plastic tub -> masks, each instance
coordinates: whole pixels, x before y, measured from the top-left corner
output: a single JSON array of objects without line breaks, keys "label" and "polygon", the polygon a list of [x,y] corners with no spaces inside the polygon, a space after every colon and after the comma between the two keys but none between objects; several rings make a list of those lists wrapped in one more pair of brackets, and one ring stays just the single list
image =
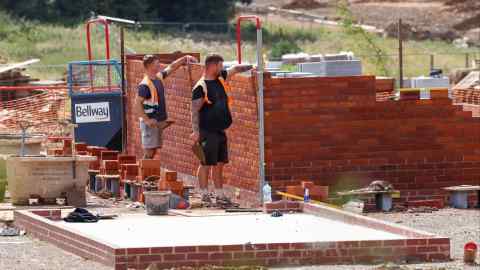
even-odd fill
[{"label": "plastic tub", "polygon": [[147,215],[167,215],[168,213],[169,208],[169,204],[171,193],[170,191],[147,191],[145,192],[144,192],[146,211],[147,211]]},{"label": "plastic tub", "polygon": [[476,255],[478,247],[477,246],[474,242],[469,242],[465,244],[464,249],[464,262],[467,263],[474,263],[476,259]]}]

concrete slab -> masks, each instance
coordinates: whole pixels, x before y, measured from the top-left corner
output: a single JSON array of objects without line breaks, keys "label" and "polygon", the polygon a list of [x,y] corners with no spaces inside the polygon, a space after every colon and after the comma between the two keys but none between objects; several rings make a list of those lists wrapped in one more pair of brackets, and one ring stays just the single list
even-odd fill
[{"label": "concrete slab", "polygon": [[136,269],[145,269],[152,263],[157,263],[161,269],[182,266],[200,267],[207,265],[263,265],[267,266],[290,265],[379,263],[388,261],[397,262],[416,262],[446,260],[450,259],[450,240],[447,238],[320,205],[304,204],[300,208],[304,211],[275,218],[263,213],[255,214],[193,217],[177,216],[148,216],[144,214],[125,214],[114,220],[102,220],[97,223],[82,224],[76,223],[66,223],[60,220],[63,210],[23,210],[15,211],[15,224],[34,237],[54,244],[68,251],[113,267],[117,270]]},{"label": "concrete slab", "polygon": [[74,223],[60,222],[60,226],[78,231],[83,235],[101,240],[103,242],[110,243],[123,248],[154,246],[226,245],[252,243],[284,243],[307,242],[334,241],[384,240],[395,239],[406,239],[403,236],[369,228],[344,223],[306,214],[288,214],[281,217],[272,217],[266,214],[253,214],[226,216],[187,217],[171,217],[149,216],[141,214],[119,216],[116,220],[103,220],[95,224]]}]

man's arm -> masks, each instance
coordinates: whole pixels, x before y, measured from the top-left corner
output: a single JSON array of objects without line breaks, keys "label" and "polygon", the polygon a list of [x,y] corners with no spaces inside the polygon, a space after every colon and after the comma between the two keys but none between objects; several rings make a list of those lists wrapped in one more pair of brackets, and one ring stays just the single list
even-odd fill
[{"label": "man's arm", "polygon": [[240,64],[236,64],[238,65],[233,65],[233,66],[227,69],[227,78],[231,78],[231,76],[236,75],[234,74],[245,72],[252,69],[253,67],[252,65]]},{"label": "man's arm", "polygon": [[164,78],[168,76],[174,71],[178,69],[181,65],[192,63],[196,63],[197,61],[195,57],[188,55],[179,58],[170,64],[162,71],[160,75],[164,77]]},{"label": "man's arm", "polygon": [[201,109],[203,105],[204,101],[203,96],[203,92],[200,85],[197,88],[193,90],[192,94],[191,111],[192,129],[193,133],[192,135],[197,142],[199,139],[199,112]]}]

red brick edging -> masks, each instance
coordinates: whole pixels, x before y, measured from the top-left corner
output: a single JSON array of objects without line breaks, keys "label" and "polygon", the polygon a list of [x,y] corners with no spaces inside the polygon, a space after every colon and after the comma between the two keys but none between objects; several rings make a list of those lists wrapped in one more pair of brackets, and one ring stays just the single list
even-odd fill
[{"label": "red brick edging", "polygon": [[233,245],[158,247],[130,248],[121,248],[85,237],[69,229],[62,228],[49,219],[58,219],[60,215],[60,210],[15,211],[15,224],[35,237],[53,244],[65,250],[86,258],[111,266],[118,270],[130,268],[145,269],[150,263],[157,263],[160,268],[168,268],[176,266],[191,266],[196,267],[206,265],[305,265],[328,264],[378,263],[387,261],[402,262],[418,262],[442,260],[448,260],[450,256],[450,239],[369,218],[326,207],[308,204],[302,206],[304,212],[352,224],[361,225],[406,236],[409,239],[386,240],[348,241],[300,243],[272,243]]}]

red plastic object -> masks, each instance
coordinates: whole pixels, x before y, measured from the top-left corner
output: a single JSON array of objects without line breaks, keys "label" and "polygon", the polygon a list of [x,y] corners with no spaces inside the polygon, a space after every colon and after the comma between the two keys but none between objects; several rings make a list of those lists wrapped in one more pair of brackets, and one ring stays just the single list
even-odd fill
[{"label": "red plastic object", "polygon": [[476,243],[474,242],[469,242],[465,244],[464,249],[465,250],[477,250],[478,248]]},{"label": "red plastic object", "polygon": [[[92,62],[92,52],[91,43],[90,28],[91,24],[99,23],[104,25],[105,37],[105,51],[106,55],[105,57],[108,62],[110,59],[110,42],[109,23],[107,19],[103,18],[97,18],[91,20],[86,23],[86,32],[87,46],[88,60]],[[93,89],[93,70],[91,65],[89,65],[89,71],[91,86]],[[108,82],[108,89],[110,90],[111,83],[110,82],[110,67],[109,65],[107,66],[108,78],[107,76]]]},{"label": "red plastic object", "polygon": [[241,64],[241,26],[240,28],[241,21],[246,20],[255,20],[256,22],[256,26],[257,30],[261,28],[261,24],[260,19],[258,16],[250,15],[246,15],[248,16],[239,16],[237,19],[236,31],[237,39],[237,47],[238,63]]}]

